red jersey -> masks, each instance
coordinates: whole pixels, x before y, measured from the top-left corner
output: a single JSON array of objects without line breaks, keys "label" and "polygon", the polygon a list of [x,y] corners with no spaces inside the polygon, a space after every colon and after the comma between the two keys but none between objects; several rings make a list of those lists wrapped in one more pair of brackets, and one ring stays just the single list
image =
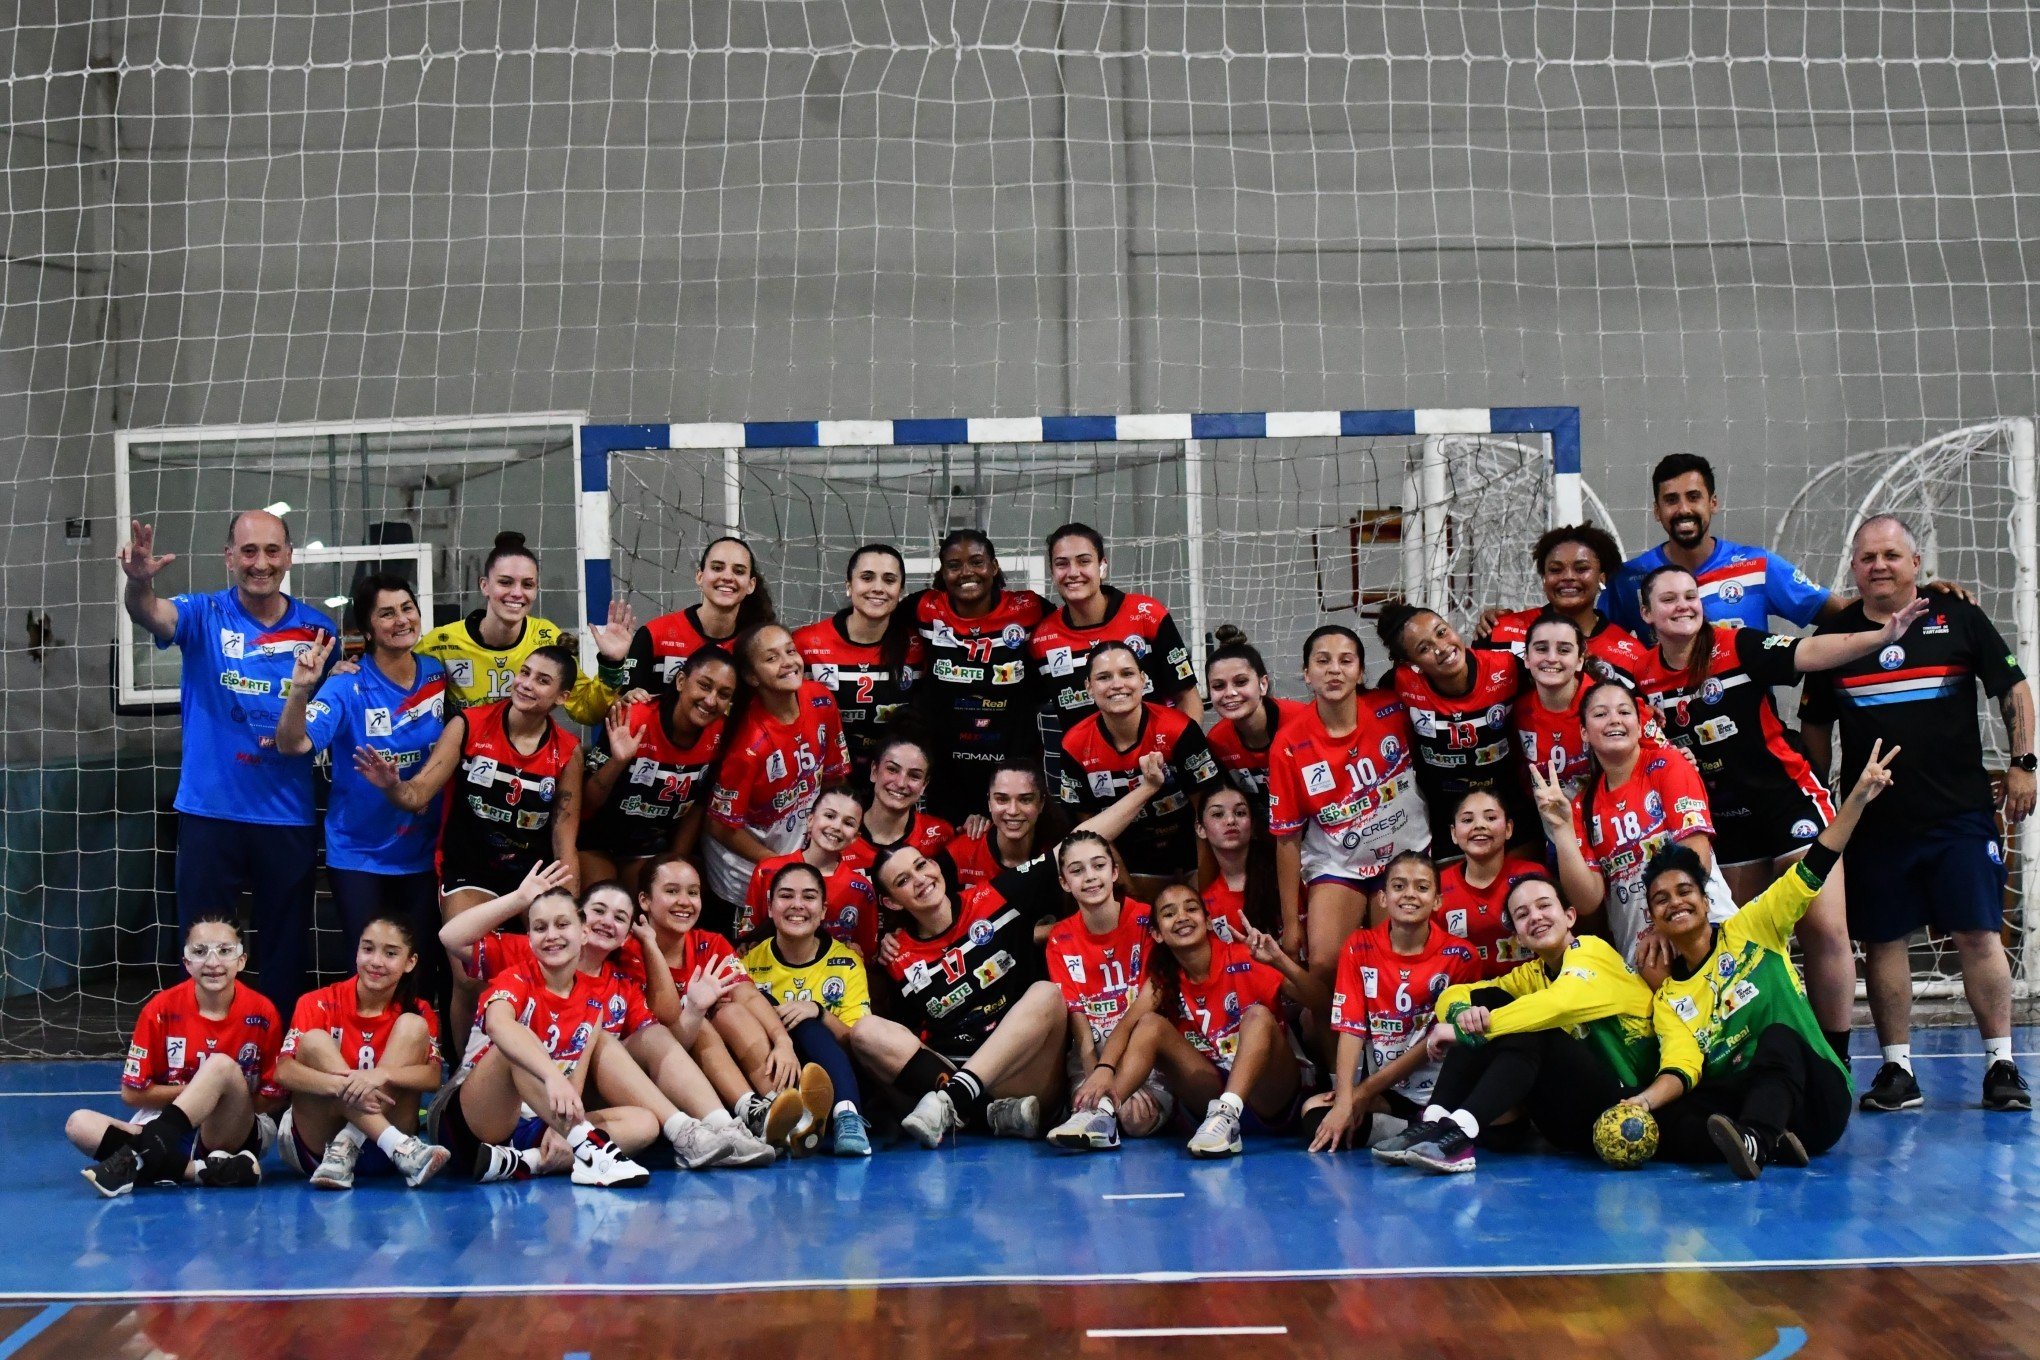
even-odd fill
[{"label": "red jersey", "polygon": [[1118,922],[1102,935],[1090,932],[1080,912],[1056,923],[1045,944],[1049,976],[1061,988],[1069,1013],[1087,1021],[1094,1047],[1100,1050],[1132,1003],[1142,981],[1145,954],[1154,945],[1150,933],[1152,917],[1150,906],[1130,899],[1120,901]]},{"label": "red jersey", "polygon": [[[877,895],[867,872],[850,861],[847,856],[841,858],[835,870],[823,876],[825,889],[823,931],[870,959],[876,947],[878,910]],[[761,861],[754,871],[738,919],[736,934],[740,940],[770,928],[768,899],[771,880],[783,866],[804,860],[798,852]],[[698,929],[689,933],[689,937],[704,933]]]},{"label": "red jersey", "polygon": [[1518,947],[1506,910],[1507,894],[1526,876],[1546,873],[1543,865],[1527,859],[1505,858],[1497,878],[1485,888],[1475,889],[1466,882],[1466,862],[1462,859],[1446,866],[1439,871],[1440,904],[1435,920],[1450,934],[1465,940],[1473,947],[1483,980],[1496,978],[1527,961],[1531,955]]},{"label": "red jersey", "polygon": [[845,608],[831,617],[804,626],[791,634],[808,668],[809,677],[829,691],[839,707],[854,776],[862,783],[888,724],[905,705],[910,691],[927,668],[927,645],[917,632],[911,636],[898,674],[884,661],[882,643],[861,644],[848,637],[847,622],[852,610]]},{"label": "red jersey", "polygon": [[983,835],[975,837],[956,836],[944,848],[956,871],[959,884],[966,889],[988,883],[1009,867],[999,857],[995,847],[996,830],[988,828]]},{"label": "red jersey", "polygon": [[1344,737],[1330,737],[1314,704],[1300,705],[1277,734],[1269,755],[1269,813],[1271,833],[1278,838],[1300,834],[1304,882],[1328,876],[1362,880],[1378,875],[1398,852],[1427,849],[1431,845],[1430,821],[1415,781],[1413,732],[1402,702],[1384,689],[1358,694],[1356,728]]},{"label": "red jersey", "polygon": [[[1642,675],[1650,651],[1636,637],[1597,611],[1595,629],[1586,640],[1584,663],[1588,675],[1595,679],[1615,679],[1634,687]],[[1525,657],[1530,628],[1541,618],[1555,616],[1557,611],[1548,605],[1502,615],[1496,622],[1484,646],[1508,650],[1519,658]]]},{"label": "red jersey", "polygon": [[[472,947],[466,971],[469,977],[486,983],[506,971],[516,969],[531,971],[539,967],[528,934],[498,929],[484,936]],[[602,970],[609,970],[642,990],[646,979],[641,946],[635,938],[626,938],[621,946],[602,962]]]},{"label": "red jersey", "polygon": [[1279,1000],[1283,975],[1273,967],[1253,959],[1245,944],[1221,940],[1213,936],[1210,940],[1210,967],[1205,981],[1194,981],[1185,970],[1180,979],[1179,1014],[1171,1018],[1177,1029],[1198,1050],[1223,1071],[1229,1072],[1237,1052],[1239,1027],[1247,1008],[1258,1003],[1269,1010],[1280,1024],[1284,1018]]},{"label": "red jersey", "polygon": [[[1477,981],[1482,975],[1471,945],[1433,921],[1418,953],[1404,956],[1393,948],[1390,922],[1355,931],[1345,944],[1338,960],[1330,1023],[1334,1030],[1363,1038],[1368,1046],[1360,1077],[1397,1060],[1428,1033],[1436,1001],[1447,987]],[[1420,1105],[1428,1103],[1441,1064],[1427,1061],[1397,1084],[1396,1089]]]},{"label": "red jersey", "polygon": [[[771,849],[783,854],[800,849],[805,837],[808,818],[823,786],[848,776],[848,759],[835,702],[823,686],[811,680],[801,682],[793,721],[782,725],[759,702],[751,705],[728,740],[711,799],[710,816],[727,827],[744,829]],[[706,847],[711,891],[727,902],[743,902],[754,865],[711,839]]]},{"label": "red jersey", "polygon": [[1171,877],[1193,867],[1197,858],[1195,826],[1198,802],[1224,779],[1200,727],[1179,709],[1144,701],[1139,728],[1131,746],[1120,750],[1096,713],[1079,722],[1062,738],[1058,798],[1080,819],[1109,807],[1140,781],[1139,760],[1148,753],[1161,753],[1166,765],[1165,784],[1137,813],[1132,824],[1118,839],[1117,846],[1130,874]]},{"label": "red jersey", "polygon": [[1247,928],[1244,891],[1230,888],[1222,872],[1200,891],[1200,896],[1205,906],[1212,933],[1220,939],[1244,942]]},{"label": "red jersey", "polygon": [[[392,1003],[376,1016],[363,1016],[359,1010],[356,978],[350,977],[299,997],[278,1057],[294,1057],[301,1034],[322,1029],[330,1035],[343,1056],[358,1070],[368,1070],[380,1064],[387,1049],[389,1039],[404,1011]],[[432,1061],[439,1061],[440,1023],[430,1003],[420,999],[414,1004],[430,1035]]]},{"label": "red jersey", "polygon": [[933,937],[921,938],[907,928],[893,933],[898,948],[885,969],[897,985],[906,1024],[918,1030],[931,1048],[960,1064],[988,1037],[1006,1012],[1044,972],[1042,951],[1034,940],[1034,925],[1060,907],[1060,890],[1051,861],[1045,855],[1022,868],[1005,870],[989,885],[963,891],[948,927]]},{"label": "red jersey", "polygon": [[234,1056],[253,1095],[274,1098],[287,1094],[275,1081],[274,1069],[285,1034],[275,1005],[247,984],[235,983],[225,1017],[214,1021],[201,1013],[195,980],[187,980],[157,993],[144,1005],[122,1070],[122,1086],[141,1091],[157,1085],[187,1086],[205,1059],[217,1052]]},{"label": "red jersey", "polygon": [[1592,762],[1584,737],[1580,711],[1590,683],[1582,679],[1569,706],[1556,712],[1546,708],[1534,686],[1526,686],[1511,706],[1509,724],[1523,758],[1522,784],[1529,788],[1529,768],[1534,766],[1540,773],[1548,773],[1553,753],[1557,753],[1561,762],[1561,778],[1568,795],[1575,795]]},{"label": "red jersey", "polygon": [[1399,664],[1393,669],[1394,688],[1408,710],[1417,743],[1419,782],[1432,814],[1443,828],[1462,794],[1477,788],[1494,790],[1519,826],[1535,813],[1522,792],[1524,787],[1508,725],[1513,703],[1529,683],[1516,656],[1505,650],[1469,649],[1465,654],[1473,682],[1465,695],[1443,696],[1413,665]]},{"label": "red jersey", "polygon": [[[675,740],[663,717],[664,699],[650,699],[631,706],[626,717],[631,727],[641,733],[639,749],[601,807],[590,809],[582,821],[579,844],[624,858],[637,858],[659,854],[670,845],[679,822],[706,798],[706,774],[718,755],[726,724],[719,719],[685,746]],[[603,745],[589,752],[590,774],[604,766],[611,758]]]},{"label": "red jersey", "polygon": [[956,839],[956,829],[948,820],[917,810],[911,813],[907,831],[899,840],[880,846],[868,838],[868,821],[860,830],[859,834],[843,852],[844,862],[868,876],[879,855],[900,844],[906,844],[925,856],[932,856]]},{"label": "red jersey", "polygon": [[731,637],[710,637],[702,628],[698,605],[655,617],[639,627],[633,638],[624,667],[624,680],[618,692],[640,687],[656,697],[671,689],[687,659],[704,645],[727,645]]},{"label": "red jersey", "polygon": [[577,756],[579,743],[574,734],[548,716],[538,746],[528,754],[515,747],[506,729],[508,699],[465,709],[460,768],[453,777],[439,847],[441,880],[455,886],[477,873],[517,881],[536,863],[550,859],[550,833],[560,779]]},{"label": "red jersey", "polygon": [[1045,743],[1097,711],[1088,691],[1088,658],[1097,645],[1108,642],[1125,643],[1139,660],[1144,676],[1144,695],[1163,701],[1195,688],[1196,682],[1189,650],[1165,604],[1149,595],[1127,593],[1106,585],[1101,588],[1107,614],[1097,625],[1083,626],[1072,622],[1067,606],[1050,613],[1034,629],[1028,645],[1028,655],[1045,694],[1043,735]]},{"label": "red jersey", "polygon": [[1695,835],[1714,835],[1710,805],[1699,773],[1683,754],[1663,748],[1644,749],[1630,778],[1618,788],[1610,789],[1603,774],[1574,801],[1574,828],[1587,865],[1604,876],[1610,938],[1628,959],[1634,956],[1636,938],[1648,925],[1643,875],[1651,857],[1664,847]]},{"label": "red jersey", "polygon": [[1253,749],[1244,740],[1231,719],[1219,719],[1207,732],[1207,740],[1217,761],[1235,787],[1243,793],[1257,812],[1265,812],[1268,798],[1270,753],[1282,725],[1307,706],[1268,697],[1262,701],[1268,722],[1269,738],[1267,745]]},{"label": "red jersey", "polygon": [[[552,992],[537,969],[512,968],[498,975],[481,994],[476,1013],[479,1021],[497,1000],[509,1001],[515,1018],[539,1039],[564,1075],[573,1073],[600,1027],[623,1040],[656,1023],[640,991],[606,967],[596,974],[576,972],[569,992],[564,997]],[[473,1045],[465,1067],[473,1068],[490,1044]]]}]

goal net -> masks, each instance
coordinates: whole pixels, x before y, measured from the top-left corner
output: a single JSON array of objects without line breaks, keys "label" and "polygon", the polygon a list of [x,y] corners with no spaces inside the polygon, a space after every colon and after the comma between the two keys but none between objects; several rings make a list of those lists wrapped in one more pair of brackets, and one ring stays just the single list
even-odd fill
[{"label": "goal net", "polygon": [[[1896,513],[1914,530],[1920,544],[1922,580],[1943,579],[1971,589],[2012,646],[2026,674],[2040,684],[2040,571],[2036,572],[2035,433],[2031,417],[2015,417],[1966,426],[1913,445],[1864,450],[1842,458],[1814,473],[1784,507],[1773,527],[1772,542],[1811,577],[1840,593],[1854,594],[1848,553],[1855,530],[1873,514]],[[2033,831],[2022,828],[2004,828],[2007,851],[2006,934],[2020,996],[2031,999],[2040,967],[2040,899],[2029,890]],[[1960,997],[1960,973],[1950,940],[1926,933],[1913,947],[1915,992],[1923,996]],[[2003,722],[1986,696],[1979,696],[1979,719],[1987,765],[2001,775],[2007,758]]]}]

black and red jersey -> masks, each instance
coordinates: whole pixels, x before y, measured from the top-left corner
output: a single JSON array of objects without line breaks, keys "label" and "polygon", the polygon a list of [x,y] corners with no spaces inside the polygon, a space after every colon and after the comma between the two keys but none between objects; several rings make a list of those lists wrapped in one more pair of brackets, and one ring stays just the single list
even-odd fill
[{"label": "black and red jersey", "polygon": [[[706,777],[719,752],[725,725],[720,719],[685,746],[675,739],[665,720],[666,699],[657,697],[632,706],[626,717],[631,728],[641,733],[639,748],[601,806],[586,810],[578,843],[616,857],[635,858],[659,854],[671,843],[679,822],[708,797]],[[589,752],[589,774],[606,766],[611,758],[603,743]]]},{"label": "black and red jersey", "polygon": [[924,856],[935,856],[956,838],[958,829],[949,821],[920,810],[911,812],[906,832],[895,841],[881,845],[870,838],[868,822],[861,828],[858,835],[845,849],[842,857],[845,864],[868,874],[880,855],[901,844],[909,845]]},{"label": "black and red jersey", "polygon": [[906,1013],[898,1017],[940,1054],[960,1063],[973,1054],[1029,986],[1047,976],[1043,955],[1034,938],[1035,923],[1059,911],[1061,900],[1052,860],[1043,855],[1021,867],[1004,871],[989,885],[964,890],[948,927],[933,937],[919,938],[908,929],[893,933],[897,948],[885,966]]},{"label": "black and red jersey", "polygon": [[440,843],[442,879],[447,877],[449,864],[521,876],[532,864],[552,858],[549,839],[561,778],[577,756],[579,743],[574,734],[547,716],[538,746],[528,754],[516,748],[505,727],[509,700],[465,709],[460,763],[452,783]]},{"label": "black and red jersey", "polygon": [[1231,719],[1219,719],[1207,732],[1207,740],[1215,757],[1233,785],[1245,795],[1261,820],[1265,821],[1268,798],[1270,750],[1282,723],[1301,710],[1302,706],[1293,701],[1277,700],[1271,696],[1263,699],[1263,710],[1267,720],[1268,742],[1258,748],[1248,745]]},{"label": "black and red jersey", "polygon": [[1407,709],[1416,741],[1418,780],[1436,827],[1447,826],[1460,797],[1475,788],[1495,791],[1520,828],[1533,810],[1528,806],[1510,722],[1512,705],[1529,683],[1516,656],[1505,650],[1469,649],[1464,652],[1472,681],[1466,693],[1456,696],[1443,695],[1411,664],[1398,664],[1393,671],[1393,686]]},{"label": "black and red jersey", "polygon": [[1191,869],[1196,863],[1195,823],[1200,799],[1223,781],[1223,775],[1200,727],[1180,710],[1146,701],[1133,745],[1119,749],[1097,713],[1084,719],[1062,738],[1058,798],[1080,818],[1110,806],[1140,782],[1139,760],[1148,753],[1161,753],[1168,770],[1163,787],[1141,808],[1132,824],[1116,843],[1129,873],[1170,877]]},{"label": "black and red jersey", "polygon": [[[1597,611],[1594,630],[1587,636],[1584,661],[1587,673],[1597,679],[1615,679],[1634,686],[1647,662],[1648,649],[1633,635]],[[1519,658],[1525,657],[1530,628],[1541,619],[1556,616],[1556,609],[1548,605],[1506,614],[1497,619],[1487,639],[1479,645],[1484,648],[1510,651]]]},{"label": "black and red jersey", "polygon": [[1686,669],[1669,670],[1656,648],[1649,653],[1649,668],[1639,679],[1645,696],[1655,705],[1666,737],[1693,757],[1707,790],[1716,819],[1753,815],[1784,793],[1812,800],[1830,821],[1835,813],[1826,789],[1788,733],[1776,707],[1771,687],[1796,685],[1800,678],[1795,658],[1801,639],[1728,624],[1709,624],[1694,645],[1709,649],[1697,683]]},{"label": "black and red jersey", "polygon": [[[1955,596],[1935,596],[1931,610],[1913,622],[1900,641],[1847,665],[1808,676],[1801,712],[1803,722],[1825,724],[1840,721],[1841,788],[1850,788],[1864,767],[1874,741],[1903,746],[1907,754],[1897,782],[1864,811],[1862,835],[1913,833],[1967,811],[1994,811],[1995,802],[1983,758],[1977,703],[1978,683],[1995,700],[2026,677],[2002,635],[1983,610]],[[1859,600],[1815,630],[1820,634],[1875,630]]]},{"label": "black and red jersey", "polygon": [[1044,599],[1029,590],[1000,590],[986,615],[967,619],[956,613],[944,592],[932,589],[920,592],[901,608],[912,607],[926,651],[927,673],[916,684],[911,702],[932,728],[938,749],[934,792],[936,810],[956,820],[984,810],[984,794],[995,766],[1009,755],[1032,756],[1040,749],[1030,697],[1033,693],[1027,649],[1030,634],[1049,612]]},{"label": "black and red jersey", "polygon": [[1145,678],[1144,695],[1154,700],[1167,700],[1195,688],[1196,681],[1189,650],[1165,604],[1151,596],[1124,592],[1108,585],[1101,587],[1107,613],[1099,624],[1086,626],[1073,623],[1067,605],[1046,616],[1034,630],[1027,650],[1043,697],[1043,740],[1045,748],[1096,710],[1088,689],[1088,657],[1099,644],[1110,642],[1126,644],[1138,658]]},{"label": "black and red jersey", "polygon": [[791,634],[812,679],[830,691],[838,706],[851,763],[853,784],[863,785],[887,725],[906,704],[911,690],[926,668],[926,645],[917,633],[911,638],[901,667],[888,666],[882,654],[882,643],[858,643],[848,636],[847,623],[852,611],[846,607],[831,617],[805,625]]},{"label": "black and red jersey", "polygon": [[639,687],[656,696],[672,688],[688,657],[705,645],[727,646],[732,638],[710,636],[702,628],[698,605],[655,617],[639,627],[633,638],[624,667],[624,678],[620,693]]}]

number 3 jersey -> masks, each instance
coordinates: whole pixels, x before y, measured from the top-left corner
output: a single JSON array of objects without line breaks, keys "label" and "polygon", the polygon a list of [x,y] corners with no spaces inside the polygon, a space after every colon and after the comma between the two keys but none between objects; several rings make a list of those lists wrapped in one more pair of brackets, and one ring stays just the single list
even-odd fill
[{"label": "number 3 jersey", "polygon": [[530,754],[517,749],[507,730],[508,700],[465,710],[461,759],[450,786],[450,799],[440,844],[441,878],[448,887],[473,886],[510,891],[535,862],[550,858],[550,832],[563,773],[577,757],[578,739],[548,716],[539,744]]},{"label": "number 3 jersey", "polygon": [[1151,909],[1143,903],[1126,899],[1120,903],[1117,923],[1105,933],[1092,933],[1080,912],[1057,923],[1049,935],[1046,951],[1049,976],[1062,990],[1068,1011],[1087,1022],[1094,1048],[1101,1049],[1131,1004],[1142,980],[1146,951],[1154,945],[1150,934]]},{"label": "number 3 jersey", "polygon": [[1398,852],[1427,849],[1431,843],[1430,820],[1415,780],[1412,730],[1402,702],[1384,689],[1357,695],[1357,725],[1346,737],[1332,737],[1313,704],[1300,705],[1277,733],[1269,753],[1269,823],[1276,838],[1300,834],[1304,882],[1328,876],[1360,880],[1374,877]]},{"label": "number 3 jersey", "polygon": [[[1482,974],[1473,947],[1432,920],[1421,948],[1411,956],[1394,950],[1390,922],[1356,931],[1343,946],[1337,968],[1330,1023],[1335,1031],[1360,1037],[1367,1049],[1357,1080],[1396,1061],[1428,1033],[1436,1003],[1448,987],[1477,981]],[[1426,1060],[1393,1088],[1419,1104],[1428,1103],[1441,1063]]]},{"label": "number 3 jersey", "polygon": [[[344,1059],[357,1070],[368,1070],[382,1063],[390,1039],[404,1011],[392,1003],[376,1016],[365,1016],[360,1012],[356,978],[350,976],[326,987],[302,995],[296,1003],[289,1031],[284,1038],[278,1058],[295,1057],[302,1036],[315,1030],[329,1033]],[[440,1025],[432,1006],[422,999],[414,1003],[430,1037],[430,1061],[440,1060]]]},{"label": "number 3 jersey", "polygon": [[1029,986],[1044,977],[1043,958],[1033,934],[1036,922],[1056,911],[1058,894],[1052,862],[1044,855],[1017,869],[1005,870],[987,886],[964,890],[949,927],[933,937],[921,938],[906,929],[895,934],[899,949],[886,969],[905,1008],[902,1021],[920,1032],[930,1048],[960,1064],[975,1052]]}]

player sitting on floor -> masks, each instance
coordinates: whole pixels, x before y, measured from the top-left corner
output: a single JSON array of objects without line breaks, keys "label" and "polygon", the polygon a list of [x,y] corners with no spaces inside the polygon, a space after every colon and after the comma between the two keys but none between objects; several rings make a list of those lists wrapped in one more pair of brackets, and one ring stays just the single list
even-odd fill
[{"label": "player sitting on floor", "polygon": [[1553,880],[1541,874],[1522,879],[1506,901],[1519,943],[1535,957],[1495,981],[1450,987],[1438,1001],[1428,1046],[1443,1063],[1422,1122],[1374,1146],[1375,1157],[1447,1173],[1475,1170],[1475,1140],[1515,1141],[1498,1129],[1519,1110],[1536,1130],[1560,1150],[1583,1151],[1591,1145],[1592,1124],[1602,1111],[1656,1069],[1657,1046],[1650,1025],[1651,990],[1607,940],[1573,934],[1577,914],[1562,901]]},{"label": "player sitting on floor", "polygon": [[[650,1078],[653,1094],[634,1093],[667,1124],[681,1130],[673,1145],[677,1160],[689,1170],[717,1166],[741,1169],[771,1165],[776,1155],[732,1117],[685,1048],[697,1038],[707,1014],[742,985],[742,972],[733,966],[697,966],[683,972],[645,967],[646,956],[658,954],[656,933],[619,882],[593,884],[581,897],[583,944],[577,965],[581,972],[613,980],[628,1009],[648,1014],[656,1024],[611,1025],[640,1074]],[[530,936],[498,929],[547,891],[560,889],[563,865],[537,866],[515,893],[463,912],[441,929],[441,940],[452,958],[484,987],[504,972],[533,969],[535,942]],[[626,1074],[612,1073],[611,1086],[629,1080]],[[613,1003],[609,1020],[617,1020]]]},{"label": "player sitting on floor", "polygon": [[[1482,975],[1474,947],[1438,920],[1439,874],[1421,852],[1403,852],[1387,865],[1383,898],[1386,920],[1351,935],[1340,955],[1329,1023],[1338,1036],[1332,1093],[1318,1095],[1306,1103],[1303,1122],[1313,1151],[1372,1145],[1406,1129],[1429,1103],[1439,1070],[1425,1043],[1437,998],[1450,986],[1473,982]],[[1474,790],[1465,799],[1492,798],[1486,790]],[[1313,1113],[1322,1117],[1313,1130]]]},{"label": "player sitting on floor", "polygon": [[142,1114],[130,1122],[89,1110],[74,1110],[65,1123],[66,1138],[97,1163],[82,1173],[108,1199],[129,1193],[138,1186],[191,1181],[203,1186],[240,1187],[260,1182],[259,1161],[276,1135],[270,1113],[281,1107],[284,1091],[274,1083],[274,1065],[284,1035],[276,1009],[266,998],[237,980],[244,966],[244,949],[236,926],[221,918],[200,918],[188,930],[182,952],[188,980],[154,995],[143,1007],[121,1077],[121,1101]]},{"label": "player sitting on floor", "polygon": [[439,1173],[450,1153],[418,1137],[421,1098],[437,1090],[441,1080],[438,1017],[416,994],[416,972],[420,959],[409,920],[386,914],[370,919],[357,942],[355,975],[300,997],[279,1055],[276,1081],[292,1094],[279,1130],[282,1159],[321,1190],[351,1190],[365,1149],[371,1154],[363,1171],[398,1172],[413,1189]]},{"label": "player sitting on floor", "polygon": [[1155,948],[1146,961],[1147,982],[1113,1032],[1097,1068],[1109,1077],[1109,1090],[1097,1090],[1097,1071],[1079,1094],[1110,1116],[1127,1104],[1155,1072],[1181,1107],[1206,1111],[1187,1148],[1194,1158],[1221,1158],[1242,1152],[1242,1120],[1249,1109],[1269,1129],[1283,1126],[1294,1109],[1301,1082],[1298,1060],[1289,1041],[1281,1002],[1292,999],[1319,1016],[1328,1013],[1329,993],[1269,936],[1252,930],[1244,943],[1217,939],[1201,899],[1188,887],[1172,886],[1160,894],[1153,908]]},{"label": "player sitting on floor", "polygon": [[1877,743],[1850,793],[1804,856],[1761,894],[1718,927],[1709,922],[1703,872],[1691,853],[1676,845],[1659,854],[1647,871],[1648,902],[1656,930],[1672,947],[1671,975],[1658,991],[1652,1015],[1661,1058],[1658,1077],[1631,1102],[1657,1113],[1660,1156],[1682,1161],[1724,1160],[1740,1179],[1755,1179],[1772,1160],[1799,1167],[1840,1140],[1849,1116],[1853,1094],[1846,1062],[1823,1036],[1789,952],[1794,933],[1855,830],[1863,809],[1891,784],[1890,764],[1900,751]]}]

